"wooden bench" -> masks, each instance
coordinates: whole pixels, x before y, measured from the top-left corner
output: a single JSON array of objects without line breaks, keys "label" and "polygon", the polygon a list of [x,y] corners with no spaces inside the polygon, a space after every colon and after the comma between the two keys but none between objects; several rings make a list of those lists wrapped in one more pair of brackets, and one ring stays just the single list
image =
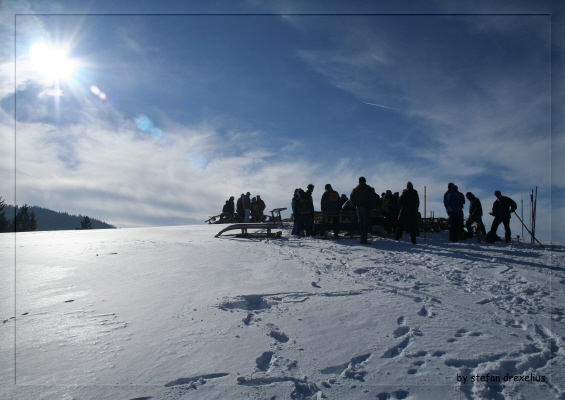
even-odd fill
[{"label": "wooden bench", "polygon": [[[241,233],[233,235],[231,236],[242,237],[257,237],[280,238],[282,234],[281,230],[277,232],[272,232],[272,229],[280,227],[279,224],[267,223],[240,223],[236,224],[230,225],[223,229],[214,236],[219,237],[225,232],[233,230],[241,230]],[[249,233],[248,230],[251,229],[267,230],[267,233]]]}]

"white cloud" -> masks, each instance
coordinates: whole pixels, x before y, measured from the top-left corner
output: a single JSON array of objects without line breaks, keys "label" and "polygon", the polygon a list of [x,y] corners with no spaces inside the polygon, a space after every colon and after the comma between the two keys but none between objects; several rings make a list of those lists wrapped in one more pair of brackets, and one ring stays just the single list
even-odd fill
[{"label": "white cloud", "polygon": [[[406,120],[410,120],[427,139],[418,141],[417,145],[403,144],[412,158],[422,158],[435,163],[435,176],[451,174],[455,166],[462,177],[481,173],[498,175],[510,182],[522,181],[545,186],[550,185],[550,104],[549,45],[532,54],[526,53],[515,60],[527,64],[508,64],[508,59],[475,60],[472,65],[456,61],[464,54],[456,53],[447,55],[442,52],[442,46],[451,46],[450,40],[423,48],[416,43],[407,47],[392,36],[386,44],[373,39],[378,35],[374,32],[358,38],[360,42],[353,49],[346,40],[337,43],[333,50],[315,50],[301,51],[298,56],[329,80],[331,84],[356,96],[362,102],[372,102],[400,109]],[[548,33],[548,26],[535,25],[543,32]],[[361,30],[357,26],[353,31]]]}]

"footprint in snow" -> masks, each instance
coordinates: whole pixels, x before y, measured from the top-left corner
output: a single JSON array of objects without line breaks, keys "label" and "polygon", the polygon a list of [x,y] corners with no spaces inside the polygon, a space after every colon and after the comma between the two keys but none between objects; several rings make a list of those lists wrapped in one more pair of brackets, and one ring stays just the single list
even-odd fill
[{"label": "footprint in snow", "polygon": [[428,310],[424,304],[417,314],[420,316],[429,317],[433,317],[434,315],[434,314],[429,308]]},{"label": "footprint in snow", "polygon": [[267,371],[269,368],[272,359],[274,355],[274,352],[268,351],[270,352],[265,352],[260,356],[256,359],[256,365],[259,370],[263,371]]},{"label": "footprint in snow", "polygon": [[391,394],[386,392],[382,392],[378,394],[377,394],[376,398],[379,400],[388,400],[393,398],[392,396],[393,394],[395,399],[405,399],[409,396],[409,392],[404,390],[399,389]]},{"label": "footprint in snow", "polygon": [[[482,334],[482,332],[476,332],[478,331],[472,332],[464,328],[460,328],[454,335],[456,337],[474,337],[481,336]],[[456,340],[451,340],[454,341]]]},{"label": "footprint in snow", "polygon": [[269,334],[269,336],[273,338],[279,342],[284,343],[288,342],[289,341],[289,337],[285,334],[281,332],[274,330],[272,330]]},{"label": "footprint in snow", "polygon": [[407,326],[399,326],[393,333],[395,338],[398,338],[404,335],[410,331],[410,328]]}]

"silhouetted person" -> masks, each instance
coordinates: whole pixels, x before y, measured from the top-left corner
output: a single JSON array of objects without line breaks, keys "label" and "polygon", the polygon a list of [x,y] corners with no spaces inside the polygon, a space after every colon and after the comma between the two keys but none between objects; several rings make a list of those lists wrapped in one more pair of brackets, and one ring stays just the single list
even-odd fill
[{"label": "silhouetted person", "polygon": [[402,233],[405,228],[410,233],[411,241],[415,245],[418,233],[419,211],[418,211],[420,203],[418,194],[416,190],[414,190],[412,182],[408,182],[406,187],[399,199],[400,210],[398,219],[399,221],[396,233],[395,240],[399,240],[402,236]]},{"label": "silhouetted person", "polygon": [[242,193],[240,198],[237,201],[236,207],[236,211],[240,218],[240,221],[243,221],[245,216],[245,214],[243,206],[243,200],[245,196],[243,193]]},{"label": "silhouetted person", "polygon": [[496,190],[494,194],[498,199],[493,203],[493,208],[490,214],[495,217],[490,230],[489,235],[495,236],[499,225],[502,223],[504,225],[505,233],[505,243],[511,243],[511,238],[510,221],[511,215],[517,208],[517,204],[513,200],[506,196],[502,196],[500,191]]},{"label": "silhouetted person", "polygon": [[370,244],[367,240],[370,227],[371,217],[370,213],[371,209],[374,205],[374,192],[373,188],[366,184],[366,180],[364,177],[360,177],[358,186],[354,188],[350,196],[350,203],[356,208],[360,226],[361,244]]},{"label": "silhouetted person", "polygon": [[476,197],[471,192],[467,192],[466,197],[469,201],[469,215],[466,224],[466,228],[468,233],[471,238],[476,232],[473,231],[473,223],[476,223],[480,230],[483,235],[486,235],[486,230],[482,220],[483,213],[482,206],[480,200]]},{"label": "silhouetted person", "polygon": [[246,223],[248,223],[250,219],[251,211],[251,206],[250,191],[249,193],[248,191],[243,199],[243,209],[245,214],[244,221]]},{"label": "silhouetted person", "polygon": [[449,183],[447,192],[444,195],[444,204],[447,213],[449,217],[449,240],[455,242],[459,240],[459,236],[461,220],[461,215],[462,213],[458,194],[457,194],[454,183]]},{"label": "silhouetted person", "polygon": [[314,218],[314,206],[312,194],[314,189],[314,184],[308,184],[306,193],[304,191],[305,196],[304,198],[310,203],[308,208],[306,204],[304,208],[309,210],[304,214],[305,216],[304,223],[307,237],[308,236],[316,235],[313,230]]},{"label": "silhouetted person", "polygon": [[[328,222],[337,224],[339,221],[339,212],[341,209],[340,198],[339,193],[333,190],[331,184],[325,184],[325,191],[321,199],[321,211],[324,212],[333,213],[337,214],[328,217]],[[339,231],[334,229],[334,236],[338,238]]]}]

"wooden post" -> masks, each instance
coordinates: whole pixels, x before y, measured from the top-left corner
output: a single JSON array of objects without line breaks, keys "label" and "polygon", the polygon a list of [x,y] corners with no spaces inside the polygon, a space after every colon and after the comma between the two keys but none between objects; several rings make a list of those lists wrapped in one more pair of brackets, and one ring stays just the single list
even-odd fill
[{"label": "wooden post", "polygon": [[[427,214],[426,203],[427,198],[427,194],[426,192],[427,188],[425,185],[424,190],[424,216],[425,218]],[[427,227],[425,227],[424,232],[424,240],[427,240],[427,235],[426,237],[427,231]]]}]

